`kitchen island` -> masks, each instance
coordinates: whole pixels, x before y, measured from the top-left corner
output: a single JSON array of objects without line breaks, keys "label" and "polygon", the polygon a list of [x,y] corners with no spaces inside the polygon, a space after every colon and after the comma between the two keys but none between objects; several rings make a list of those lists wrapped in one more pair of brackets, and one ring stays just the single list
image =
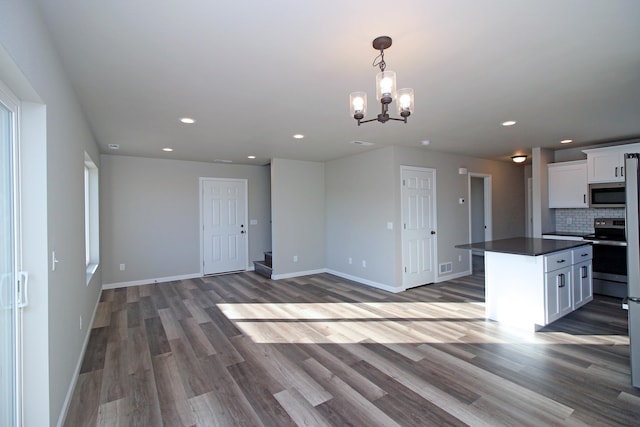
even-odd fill
[{"label": "kitchen island", "polygon": [[592,250],[590,242],[581,241],[557,240],[520,237],[459,245],[455,248],[480,251],[484,252],[485,271],[485,312],[487,318],[530,330],[537,330],[565,315],[592,300]]}]

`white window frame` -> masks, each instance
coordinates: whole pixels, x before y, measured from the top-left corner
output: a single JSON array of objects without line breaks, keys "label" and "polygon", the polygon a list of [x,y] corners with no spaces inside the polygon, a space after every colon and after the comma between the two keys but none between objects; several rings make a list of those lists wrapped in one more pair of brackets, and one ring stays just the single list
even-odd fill
[{"label": "white window frame", "polygon": [[100,262],[99,250],[99,175],[97,167],[89,155],[85,151],[84,164],[84,209],[85,213],[84,217],[85,253],[86,275],[86,285],[88,286]]}]

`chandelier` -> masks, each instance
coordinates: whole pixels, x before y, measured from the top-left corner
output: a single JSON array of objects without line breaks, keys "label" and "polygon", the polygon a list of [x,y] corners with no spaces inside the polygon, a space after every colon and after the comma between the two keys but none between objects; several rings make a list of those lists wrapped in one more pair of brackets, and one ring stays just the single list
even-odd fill
[{"label": "chandelier", "polygon": [[[381,104],[381,113],[375,118],[363,120],[366,114],[367,104],[367,96],[366,92],[354,92],[350,94],[351,114],[357,120],[358,126],[362,123],[377,121],[384,123],[390,120],[401,121],[407,124],[407,119],[414,110],[414,94],[413,89],[407,88],[396,90],[396,75],[394,71],[386,71],[386,64],[384,60],[384,50],[390,47],[392,43],[392,39],[387,36],[381,36],[374,39],[372,43],[374,49],[379,50],[380,54],[374,59],[373,66],[378,66],[380,70],[376,77],[376,96]],[[388,112],[389,106],[394,100],[397,105],[398,113],[401,118],[390,117]]]}]

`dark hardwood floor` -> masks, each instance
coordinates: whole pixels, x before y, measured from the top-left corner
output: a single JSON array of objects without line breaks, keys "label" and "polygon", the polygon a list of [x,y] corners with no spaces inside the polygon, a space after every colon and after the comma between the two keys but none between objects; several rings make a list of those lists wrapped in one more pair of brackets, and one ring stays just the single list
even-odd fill
[{"label": "dark hardwood floor", "polygon": [[323,274],[273,282],[251,272],[103,291],[83,363],[66,420],[66,426],[118,425],[125,426],[283,426],[306,425],[312,426],[545,425],[640,425],[640,391],[630,386],[627,319],[618,299],[601,297],[537,333],[519,331],[484,319],[484,291],[482,274],[393,294]]}]

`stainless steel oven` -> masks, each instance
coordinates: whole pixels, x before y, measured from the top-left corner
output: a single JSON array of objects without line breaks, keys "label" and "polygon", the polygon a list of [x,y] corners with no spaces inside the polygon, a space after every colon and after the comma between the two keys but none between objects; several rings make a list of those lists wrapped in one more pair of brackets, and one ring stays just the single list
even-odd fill
[{"label": "stainless steel oven", "polygon": [[627,297],[627,245],[625,235],[625,220],[621,218],[599,218],[594,220],[594,234],[583,237],[593,243],[593,292],[601,294],[623,298]]}]

